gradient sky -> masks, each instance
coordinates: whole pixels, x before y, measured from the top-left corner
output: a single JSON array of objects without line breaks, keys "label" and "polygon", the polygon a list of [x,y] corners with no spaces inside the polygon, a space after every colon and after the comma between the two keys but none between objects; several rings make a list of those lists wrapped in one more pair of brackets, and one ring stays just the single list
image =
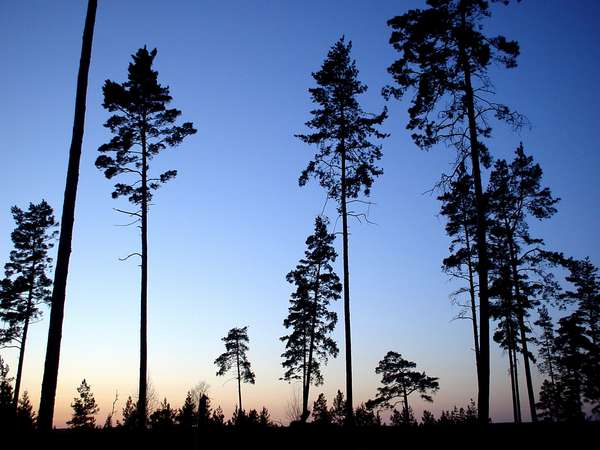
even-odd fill
[{"label": "gradient sky", "polygon": [[[112,184],[94,166],[98,146],[111,138],[102,125],[109,115],[102,108],[101,86],[106,78],[123,82],[131,54],[144,45],[158,48],[156,67],[161,81],[170,86],[176,106],[199,130],[180,147],[161,155],[152,169],[176,168],[180,175],[157,193],[149,221],[149,372],[156,395],[179,407],[189,388],[202,379],[210,384],[210,394],[229,417],[236,400],[235,383],[216,377],[213,361],[223,349],[220,339],[233,326],[248,325],[257,385],[243,387],[246,408],[267,406],[276,418],[285,422],[288,401],[299,388],[280,381],[283,325],[290,289],[284,278],[304,252],[304,242],[326,197],[316,183],[300,189],[296,180],[314,151],[294,138],[309,117],[311,72],[318,69],[329,48],[343,33],[351,40],[362,80],[371,88],[361,99],[366,110],[376,112],[384,106],[379,89],[391,80],[385,69],[395,59],[385,21],[424,1],[265,1],[100,0],[98,8],[88,92],[86,125],[62,346],[55,423],[61,427],[70,414],[69,404],[82,377],[91,384],[101,409],[97,420],[102,423],[118,390],[120,411],[128,395],[136,393],[138,368],[139,270],[136,261],[117,261],[140,246],[136,229],[115,227],[125,219],[111,209],[128,205],[110,198]],[[447,296],[455,287],[439,269],[448,245],[435,196],[427,193],[452,159],[452,151],[442,148],[422,153],[405,132],[406,103],[393,102],[385,129],[393,135],[384,144],[384,176],[375,183],[370,217],[377,225],[351,224],[350,256],[355,400],[359,403],[373,396],[378,382],[373,368],[388,350],[397,351],[440,380],[441,389],[428,409],[438,412],[477,397],[471,333],[467,322],[451,320],[457,312]],[[518,134],[498,126],[491,150],[498,157],[510,157],[520,140],[544,167],[545,181],[562,200],[555,218],[534,228],[552,248],[600,263],[599,154],[597,133],[600,98],[599,1],[529,0],[507,8],[498,7],[489,27],[519,41],[522,51],[518,69],[493,74],[499,99],[528,115],[533,127]],[[60,216],[86,1],[0,1],[0,48],[2,99],[0,118],[2,172],[0,200],[0,255],[7,259],[13,225],[9,206],[47,199]],[[47,328],[46,320],[34,326],[28,342],[23,385],[38,406]],[[506,357],[495,346],[492,359],[492,416],[498,421],[511,419]],[[325,369],[326,385],[312,390],[332,395],[344,386],[344,362],[341,356]],[[12,369],[16,368],[16,350],[1,350]],[[414,398],[414,409],[419,418],[424,405]],[[343,351],[342,326],[334,333]],[[342,318],[341,302],[334,306]]]}]

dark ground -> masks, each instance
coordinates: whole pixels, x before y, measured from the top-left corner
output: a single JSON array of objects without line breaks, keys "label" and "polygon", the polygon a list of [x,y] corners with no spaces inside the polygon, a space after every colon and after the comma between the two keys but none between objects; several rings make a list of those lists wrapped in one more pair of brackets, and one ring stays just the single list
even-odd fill
[{"label": "dark ground", "polygon": [[310,427],[255,429],[236,429],[230,428],[204,431],[196,433],[175,430],[168,432],[148,431],[144,433],[126,431],[121,429],[86,431],[56,430],[49,434],[37,433],[21,434],[5,430],[1,432],[3,448],[36,449],[189,449],[227,449],[231,448],[292,449],[301,448],[305,450],[322,449],[384,449],[444,447],[477,448],[482,449],[499,447],[506,450],[529,449],[547,449],[561,447],[571,450],[582,448],[600,448],[600,423],[574,424],[492,424],[484,428],[470,425],[439,426],[411,428],[392,427],[345,429]]}]

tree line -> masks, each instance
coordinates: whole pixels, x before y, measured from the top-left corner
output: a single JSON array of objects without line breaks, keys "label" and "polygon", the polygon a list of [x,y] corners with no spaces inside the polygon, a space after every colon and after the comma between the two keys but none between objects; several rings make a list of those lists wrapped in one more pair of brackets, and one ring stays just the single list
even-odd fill
[{"label": "tree line", "polygon": [[[586,419],[585,404],[589,404],[593,414],[600,414],[600,280],[597,267],[588,259],[579,260],[547,247],[542,237],[532,235],[530,223],[552,218],[560,201],[543,182],[543,170],[521,143],[510,161],[494,158],[493,126],[504,124],[515,129],[528,125],[527,117],[498,101],[491,75],[491,68],[516,69],[520,51],[518,43],[500,35],[491,37],[483,32],[494,8],[510,5],[510,0],[427,0],[425,9],[414,9],[389,20],[390,44],[399,56],[387,69],[393,81],[381,91],[385,101],[410,99],[408,129],[416,146],[424,150],[443,145],[454,151],[452,170],[442,174],[436,187],[450,242],[449,254],[442,262],[442,270],[462,285],[451,295],[472,328],[478,402],[463,413],[485,425],[489,421],[490,346],[493,339],[506,353],[515,423],[522,421],[519,369],[522,361],[530,420],[572,421]],[[353,397],[350,290],[350,221],[369,220],[362,207],[368,205],[372,187],[383,171],[379,164],[387,135],[380,128],[389,117],[386,106],[374,114],[363,109],[359,97],[367,92],[352,54],[352,42],[342,36],[329,50],[319,70],[312,74],[316,86],[308,90],[314,106],[304,132],[295,136],[316,150],[298,179],[300,187],[315,179],[335,205],[336,218],[341,219],[342,277],[335,274],[336,234],[324,212],[315,218],[313,233],[307,238],[304,256],[285,278],[293,287],[285,326],[282,380],[302,383],[302,401],[299,422],[341,421],[348,426],[379,418],[374,412],[387,407],[399,423],[414,423],[408,399],[414,392],[428,402],[440,386],[437,378],[415,370],[416,364],[391,349],[374,370],[383,377],[375,396],[355,410]],[[104,125],[114,137],[100,147],[95,166],[109,179],[118,178],[111,197],[125,197],[134,208],[121,210],[140,231],[140,249],[121,259],[141,259],[139,388],[136,401],[130,400],[127,414],[142,429],[149,423],[175,423],[178,414],[166,401],[150,415],[147,398],[148,225],[150,205],[158,188],[178,175],[176,169],[154,174],[149,164],[163,151],[178,146],[197,131],[192,122],[180,122],[181,111],[172,107],[169,87],[161,84],[153,67],[158,50],[142,47],[132,57],[125,82],[106,80],[103,86],[103,107],[111,114]],[[0,344],[18,347],[20,352],[10,409],[14,414],[23,409],[20,388],[28,327],[41,316],[40,304],[50,304],[50,324],[38,424],[41,429],[51,429],[60,351],[60,342],[85,112],[85,100],[97,1],[90,0],[84,29],[73,132],[53,283],[48,276],[53,261],[48,254],[56,239],[54,212],[44,200],[26,209],[11,208],[16,227],[11,236],[14,244],[1,285],[0,314],[3,323]],[[224,336],[225,350],[215,361],[220,376],[233,371],[238,387],[237,419],[261,422],[257,411],[246,413],[242,406],[242,384],[256,382],[247,354],[249,341],[247,327],[234,327]],[[310,388],[324,383],[322,367],[340,351],[332,336],[338,318],[331,303],[343,300],[345,400],[338,402],[334,421],[321,395],[309,410]],[[96,407],[85,379],[74,405],[92,415]],[[539,393],[534,392],[533,365],[546,377]]]}]

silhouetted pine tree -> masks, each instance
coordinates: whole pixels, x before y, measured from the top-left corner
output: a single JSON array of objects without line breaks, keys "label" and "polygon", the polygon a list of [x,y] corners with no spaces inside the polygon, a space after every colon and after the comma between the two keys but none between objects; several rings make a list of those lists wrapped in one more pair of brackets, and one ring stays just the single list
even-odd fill
[{"label": "silhouetted pine tree", "polygon": [[225,423],[224,413],[223,412],[222,408],[219,406],[213,411],[211,419],[212,424],[218,427],[222,427]]},{"label": "silhouetted pine tree", "polygon": [[358,69],[350,54],[352,46],[351,42],[346,43],[342,36],[331,48],[320,70],[312,75],[318,86],[309,90],[311,97],[317,108],[311,111],[312,117],[306,124],[314,133],[297,135],[304,143],[318,145],[318,151],[300,176],[299,183],[303,187],[311,177],[315,177],[327,192],[328,197],[338,202],[338,211],[342,218],[344,290],[344,305],[347,412],[349,423],[351,423],[353,411],[350,316],[348,233],[348,217],[357,215],[348,210],[348,203],[357,200],[361,193],[368,197],[375,178],[384,173],[376,164],[382,155],[381,146],[373,143],[371,139],[382,139],[388,136],[375,128],[387,118],[387,109],[377,116],[364,112],[359,103],[357,97],[367,91],[367,87],[358,80]]},{"label": "silhouetted pine tree", "polygon": [[22,430],[33,430],[35,426],[36,420],[36,415],[34,411],[27,391],[24,391],[19,401],[16,413],[16,419],[17,427]]},{"label": "silhouetted pine tree", "polygon": [[557,389],[561,396],[559,417],[565,421],[582,421],[585,417],[583,410],[583,397],[585,381],[585,371],[587,354],[590,347],[590,342],[585,333],[582,318],[578,311],[568,316],[561,318],[558,323],[559,324],[556,334],[555,344],[557,351],[557,358],[559,373],[557,384]]},{"label": "silhouetted pine tree", "polygon": [[586,401],[592,404],[594,413],[600,415],[600,278],[597,267],[588,258],[579,261],[571,259],[567,260],[566,265],[569,271],[566,280],[572,284],[574,288],[563,293],[560,297],[564,302],[576,305],[578,316],[584,329],[583,333],[588,342],[588,348],[583,369],[585,375],[583,393]]},{"label": "silhouetted pine tree", "polygon": [[410,413],[408,398],[411,394],[417,392],[424,401],[433,402],[431,394],[435,393],[439,388],[438,378],[428,376],[423,372],[418,372],[412,369],[416,368],[416,363],[404,359],[401,354],[391,351],[389,351],[379,363],[375,372],[382,375],[382,387],[378,387],[376,397],[365,404],[369,408],[380,406],[392,409],[396,403],[393,399],[400,399],[403,403],[403,409],[402,413],[408,418]]},{"label": "silhouetted pine tree", "polygon": [[359,427],[373,427],[381,424],[379,419],[371,409],[367,408],[365,404],[361,403],[355,410],[354,414],[355,420],[355,425]]},{"label": "silhouetted pine tree", "polygon": [[556,422],[559,418],[559,394],[557,390],[557,378],[556,378],[558,366],[557,361],[557,350],[555,344],[555,336],[554,325],[546,307],[542,305],[538,310],[538,320],[534,322],[541,330],[540,336],[535,340],[538,347],[538,356],[537,365],[540,372],[550,378],[543,381],[539,396],[539,401],[535,407],[540,411],[540,415],[543,419]]},{"label": "silhouetted pine tree", "polygon": [[253,384],[255,383],[255,375],[252,371],[250,362],[247,357],[248,346],[249,340],[247,332],[248,326],[241,328],[232,328],[222,340],[225,344],[226,351],[215,360],[215,364],[218,367],[217,376],[222,376],[232,369],[235,369],[236,377],[238,384],[238,410],[243,413],[241,387],[242,382]]},{"label": "silhouetted pine tree", "polygon": [[198,427],[206,427],[210,423],[211,417],[211,410],[210,399],[207,394],[202,394],[199,399],[198,408]]},{"label": "silhouetted pine tree", "polygon": [[133,429],[137,427],[137,421],[138,417],[136,405],[131,396],[129,396],[126,401],[125,405],[122,410],[122,427],[129,429]]},{"label": "silhouetted pine tree", "polygon": [[549,273],[544,272],[545,253],[541,250],[544,244],[543,240],[531,236],[528,221],[530,217],[539,220],[548,219],[556,213],[555,205],[559,200],[553,197],[548,187],[542,187],[542,168],[534,162],[532,157],[526,155],[522,143],[516,150],[514,158],[509,165],[504,159],[496,161],[490,176],[488,191],[488,202],[491,225],[490,229],[491,239],[500,243],[496,246],[503,249],[508,273],[504,281],[509,285],[514,303],[512,310],[517,323],[520,351],[523,357],[531,419],[536,422],[536,412],[530,361],[533,357],[528,347],[530,329],[525,325],[530,309],[538,304],[537,294],[545,294],[546,289],[554,287]]},{"label": "silhouetted pine tree", "polygon": [[273,426],[273,423],[271,419],[271,416],[267,408],[263,406],[260,412],[258,420],[260,426],[264,427],[268,427]]},{"label": "silhouetted pine tree", "polygon": [[303,394],[301,421],[305,422],[309,415],[308,404],[310,385],[320,386],[323,382],[321,363],[326,364],[329,357],[336,357],[338,353],[338,346],[330,336],[337,322],[337,314],[328,309],[330,302],[339,299],[342,288],[340,281],[332,266],[337,255],[332,244],[336,236],[327,232],[327,221],[317,216],[313,234],[307,238],[305,256],[299,263],[294,270],[287,274],[287,280],[297,288],[291,296],[288,316],[284,321],[284,326],[288,329],[292,329],[291,333],[281,338],[286,344],[286,349],[282,356],[284,360],[282,364],[286,370],[283,380],[302,380]]},{"label": "silhouetted pine tree", "polygon": [[424,410],[422,414],[421,424],[424,426],[428,426],[435,425],[437,422],[433,413],[427,410]]},{"label": "silhouetted pine tree", "polygon": [[79,397],[75,397],[71,406],[73,410],[72,418],[67,423],[71,428],[78,429],[92,429],[96,427],[95,417],[94,416],[99,410],[90,387],[84,378],[81,384],[77,389]]},{"label": "silhouetted pine tree", "polygon": [[138,411],[140,417],[140,426],[144,428],[147,414],[147,301],[148,269],[148,210],[153,197],[153,191],[177,175],[177,170],[169,170],[157,176],[149,175],[150,166],[149,162],[168,147],[178,146],[187,136],[197,133],[191,122],[175,125],[182,111],[167,108],[172,99],[169,93],[169,88],[158,83],[158,72],[153,70],[152,66],[157,53],[156,49],[149,51],[144,47],[136,52],[128,69],[128,80],[122,84],[107,80],[103,87],[104,102],[103,107],[113,114],[104,125],[115,135],[110,142],[102,145],[98,149],[102,154],[96,159],[96,166],[103,171],[107,179],[122,175],[128,180],[122,183],[116,183],[112,195],[114,199],[124,196],[139,209],[134,211],[117,210],[134,219],[134,223],[140,223],[141,237],[141,252],[128,255],[141,257],[140,359]]},{"label": "silhouetted pine tree", "polygon": [[426,149],[442,141],[456,148],[458,165],[469,158],[475,195],[477,264],[479,286],[480,344],[479,391],[478,408],[481,422],[487,425],[489,416],[489,315],[487,235],[485,212],[486,207],[480,166],[489,164],[490,156],[482,140],[491,136],[490,117],[519,126],[524,119],[504,105],[494,102],[489,95],[494,90],[488,73],[492,64],[496,63],[507,68],[515,67],[519,49],[518,44],[502,36],[488,37],[482,33],[483,20],[491,15],[489,2],[477,0],[427,0],[428,8],[411,10],[388,21],[388,25],[393,29],[389,42],[402,56],[387,69],[397,84],[384,90],[384,95],[401,98],[409,88],[416,90],[409,112],[410,118],[407,128],[413,132],[412,136],[417,146]]},{"label": "silhouetted pine tree", "polygon": [[50,431],[52,427],[59,363],[67,279],[68,275],[78,182],[80,161],[84,130],[88,78],[97,5],[97,0],[88,0],[88,5],[82,39],[82,45],[77,82],[73,125],[62,211],[60,233],[53,287],[44,370],[42,384],[38,422],[38,426],[41,430]]},{"label": "silhouetted pine tree", "polygon": [[338,425],[342,425],[345,423],[347,414],[347,403],[342,392],[338,389],[333,400],[332,405],[330,412],[331,419],[332,423]]},{"label": "silhouetted pine tree", "polygon": [[11,235],[14,248],[10,254],[9,261],[5,266],[5,275],[7,279],[2,282],[3,291],[0,300],[0,320],[7,323],[10,334],[8,338],[13,339],[17,342],[19,349],[19,355],[14,392],[13,404],[16,411],[19,399],[27,337],[30,324],[41,317],[40,305],[50,303],[51,295],[50,287],[51,281],[47,274],[51,269],[52,258],[48,256],[48,251],[53,247],[57,232],[53,229],[57,226],[53,213],[53,208],[43,199],[39,204],[30,203],[28,210],[23,210],[14,205],[11,210],[16,226]]},{"label": "silhouetted pine tree", "polygon": [[166,398],[165,397],[163,401],[155,411],[153,411],[149,418],[150,420],[150,425],[153,430],[167,430],[173,428],[175,421],[176,415],[176,411],[172,409]]},{"label": "silhouetted pine tree", "polygon": [[193,397],[192,393],[188,391],[183,405],[179,410],[175,419],[178,425],[182,427],[187,429],[191,429],[196,421],[196,404]]},{"label": "silhouetted pine tree", "polygon": [[328,425],[332,423],[332,417],[327,405],[327,401],[325,395],[322,393],[320,393],[317,398],[313,405],[312,411],[313,423],[323,425]]}]

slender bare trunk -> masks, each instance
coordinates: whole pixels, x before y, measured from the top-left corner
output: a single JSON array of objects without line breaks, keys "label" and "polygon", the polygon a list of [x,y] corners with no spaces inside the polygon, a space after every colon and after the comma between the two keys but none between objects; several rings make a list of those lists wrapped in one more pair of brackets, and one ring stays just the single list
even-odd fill
[{"label": "slender bare trunk", "polygon": [[[518,416],[518,412],[516,394],[515,384],[514,362],[512,352],[513,354],[513,350],[510,344],[508,346],[509,372],[510,376],[511,389],[511,393],[513,410],[513,419],[515,423],[519,423]],[[508,329],[508,325],[505,326],[507,336],[509,332]]]},{"label": "slender bare trunk", "polygon": [[341,155],[341,208],[343,232],[343,266],[344,278],[343,282],[344,310],[345,351],[346,363],[346,409],[347,423],[353,425],[353,406],[352,383],[352,363],[351,340],[350,311],[349,276],[348,234],[347,206],[346,199],[347,192],[346,185],[346,151],[345,146],[342,142]]},{"label": "slender bare trunk", "polygon": [[406,419],[406,424],[409,424],[410,416],[408,400],[408,396],[406,391],[406,387],[404,387],[403,390],[404,411],[405,421]]},{"label": "slender bare trunk", "polygon": [[473,90],[471,80],[471,71],[464,47],[461,47],[461,55],[465,86],[465,102],[467,110],[470,146],[470,153],[474,184],[477,216],[477,225],[476,229],[478,258],[479,300],[480,314],[480,348],[478,382],[478,418],[480,423],[485,424],[489,422],[490,361],[489,304],[488,273],[486,207],[483,192],[480,165],[480,154],[474,106]]},{"label": "slender bare trunk", "polygon": [[519,423],[522,421],[521,414],[520,395],[517,362],[516,349],[515,334],[512,325],[512,307],[509,305],[506,321],[507,342],[509,353],[508,352],[511,375],[511,386],[513,394],[513,402],[514,422]]},{"label": "slender bare trunk", "polygon": [[466,218],[463,217],[465,238],[465,244],[468,250],[467,253],[467,264],[469,284],[470,301],[472,325],[474,341],[474,347],[476,359],[476,369],[478,380],[479,378],[479,359],[480,355],[479,342],[479,337],[477,321],[476,299],[473,264],[470,251],[471,247],[470,233],[466,224]]},{"label": "slender bare trunk", "polygon": [[142,166],[141,175],[142,190],[141,213],[141,282],[140,305],[140,356],[139,379],[139,391],[138,406],[139,422],[140,428],[145,428],[147,415],[147,307],[148,264],[148,243],[147,239],[148,213],[147,158],[148,160],[145,121],[144,122],[141,133],[142,149]]},{"label": "slender bare trunk", "polygon": [[82,46],[77,83],[74,120],[64,196],[59,243],[52,295],[47,347],[41,393],[40,406],[37,424],[40,430],[50,431],[52,426],[58,374],[65,299],[71,247],[81,152],[84,130],[86,99],[89,69],[97,4],[97,0],[89,0],[88,5],[82,41]]},{"label": "slender bare trunk", "polygon": [[531,422],[537,422],[537,412],[535,404],[535,396],[533,386],[527,339],[527,330],[524,318],[524,308],[523,299],[520,291],[516,255],[512,231],[506,226],[509,247],[512,275],[517,307],[516,309],[520,335],[521,350],[523,355],[525,374]]},{"label": "slender bare trunk", "polygon": [[[32,281],[29,288],[24,325],[20,344],[19,357],[17,371],[15,380],[14,397],[13,401],[15,410],[17,409],[19,399],[22,375],[28,330],[30,321],[30,317],[32,309],[33,295],[34,286]],[[35,273],[35,264],[32,269],[32,273]],[[33,275],[31,278],[34,279]]]},{"label": "slender bare trunk", "polygon": [[237,375],[238,387],[238,399],[239,401],[238,414],[241,414],[242,410],[242,404],[241,383],[241,373],[240,369],[239,348],[239,342],[238,340],[237,346],[238,346],[236,354]]},{"label": "slender bare trunk", "polygon": [[520,389],[519,382],[518,369],[517,346],[515,341],[514,343],[514,330],[513,333],[513,353],[512,351],[515,383],[516,404],[517,410],[518,423],[522,423],[522,412],[520,400]]}]

